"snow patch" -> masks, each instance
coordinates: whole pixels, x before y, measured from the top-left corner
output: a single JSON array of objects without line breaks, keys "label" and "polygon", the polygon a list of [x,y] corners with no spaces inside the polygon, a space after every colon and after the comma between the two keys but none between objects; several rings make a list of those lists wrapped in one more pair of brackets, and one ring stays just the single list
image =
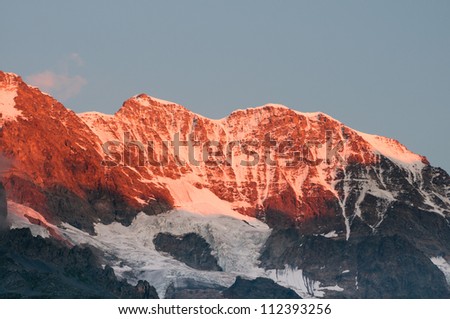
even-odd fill
[{"label": "snow patch", "polygon": [[150,199],[149,200],[145,200],[139,197],[134,197],[135,200],[141,205],[147,205]]},{"label": "snow patch", "polygon": [[322,234],[320,235],[326,238],[333,238],[338,237],[338,235],[336,231],[334,230],[325,234]]},{"label": "snow patch", "polygon": [[321,298],[325,296],[326,290],[331,291],[343,291],[344,289],[338,286],[339,285],[322,287],[321,282],[312,280],[303,274],[303,270],[296,267],[292,267],[286,264],[284,269],[271,269],[266,271],[266,275],[273,280],[279,284],[286,287],[290,288],[299,294],[302,298],[306,298],[317,297]]},{"label": "snow patch", "polygon": [[[115,141],[119,139],[119,136],[114,135],[114,134],[111,130],[110,126],[110,122],[113,122],[114,116],[112,115],[96,112],[86,112],[84,113],[78,113],[77,115],[91,130],[99,139],[102,144],[111,141]],[[98,145],[98,149],[99,153],[103,156],[104,152],[101,146],[102,145]]]},{"label": "snow patch", "polygon": [[255,222],[254,218],[239,213],[234,210],[234,204],[230,202],[221,199],[207,188],[200,189],[191,184],[186,178],[177,180],[167,178],[163,179],[159,178],[158,180],[167,188],[174,199],[174,206],[181,210],[183,210],[206,216],[209,215],[217,215],[228,216],[240,220],[244,220],[248,222]]},{"label": "snow patch", "polygon": [[385,137],[354,131],[358,134],[371,145],[375,152],[384,156],[388,158],[392,161],[400,166],[407,168],[412,171],[420,171],[425,165],[422,161],[423,157],[408,150],[404,145],[393,139]]},{"label": "snow patch", "polygon": [[14,99],[17,95],[17,87],[13,85],[8,85],[4,86],[0,86],[0,121],[14,121],[17,117],[22,116],[22,111],[15,108],[16,103]]},{"label": "snow patch", "polygon": [[150,101],[152,101],[162,105],[178,105],[178,104],[173,102],[161,99],[146,95],[147,94],[140,94],[142,95],[137,95],[133,97],[133,99],[140,103],[143,106],[151,106]]},{"label": "snow patch", "polygon": [[450,285],[450,264],[447,260],[442,257],[432,257],[430,259],[434,265],[436,265],[441,271],[444,274],[448,284]]},{"label": "snow patch", "polygon": [[286,265],[284,269],[275,269],[267,270],[266,272],[267,276],[276,282],[281,285],[292,289],[296,292],[303,298],[307,298],[312,296],[319,297],[323,297],[324,293],[319,290],[320,282],[311,280],[303,275],[303,269],[293,268],[287,265]]},{"label": "snow patch", "polygon": [[[8,214],[7,219],[10,224],[12,229],[29,228],[33,236],[40,236],[44,238],[50,237],[49,229],[56,229],[56,227],[48,222],[42,215],[31,208],[8,200],[7,204]],[[39,224],[32,223],[27,216],[39,222]]]}]

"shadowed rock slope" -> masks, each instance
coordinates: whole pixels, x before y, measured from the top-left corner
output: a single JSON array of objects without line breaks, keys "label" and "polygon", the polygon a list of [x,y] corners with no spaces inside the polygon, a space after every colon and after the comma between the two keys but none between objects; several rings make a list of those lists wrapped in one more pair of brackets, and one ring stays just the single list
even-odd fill
[{"label": "shadowed rock slope", "polygon": [[72,248],[67,248],[55,240],[38,237],[33,237],[28,229],[20,229],[1,233],[0,237],[0,298],[159,298],[155,290],[147,281],[139,281],[137,285],[133,286],[124,281],[119,281],[116,277],[112,268],[107,266],[102,268],[93,252],[88,248],[83,248],[76,246]]}]

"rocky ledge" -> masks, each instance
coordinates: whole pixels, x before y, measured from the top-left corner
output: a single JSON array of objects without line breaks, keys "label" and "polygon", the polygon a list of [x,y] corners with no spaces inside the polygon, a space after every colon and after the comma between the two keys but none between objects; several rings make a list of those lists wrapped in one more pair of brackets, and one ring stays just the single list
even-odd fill
[{"label": "rocky ledge", "polygon": [[176,259],[195,269],[201,270],[218,271],[222,271],[222,268],[218,265],[217,260],[212,254],[210,246],[206,241],[206,240],[196,233],[190,233],[179,236],[167,233],[158,233],[153,240],[156,250],[167,253]]}]

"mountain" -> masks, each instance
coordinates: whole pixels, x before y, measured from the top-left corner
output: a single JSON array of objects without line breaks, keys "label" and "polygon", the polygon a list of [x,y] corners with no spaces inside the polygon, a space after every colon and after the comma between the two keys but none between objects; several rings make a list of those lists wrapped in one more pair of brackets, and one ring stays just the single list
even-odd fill
[{"label": "mountain", "polygon": [[128,99],[113,116],[94,112],[76,114],[48,95],[28,85],[17,75],[0,72],[0,148],[2,161],[9,164],[2,177],[8,199],[9,222],[13,228],[30,227],[34,235],[50,236],[69,245],[87,244],[99,251],[103,259],[122,277],[132,281],[147,279],[163,297],[169,288],[171,295],[180,295],[195,282],[196,288],[219,291],[232,286],[238,276],[253,280],[261,277],[270,279],[304,297],[448,297],[450,276],[450,177],[444,170],[431,166],[427,159],[410,151],[396,140],[356,131],[323,113],[303,113],[275,104],[235,111],[225,118],[215,121],[194,113],[180,105],[141,94]]}]

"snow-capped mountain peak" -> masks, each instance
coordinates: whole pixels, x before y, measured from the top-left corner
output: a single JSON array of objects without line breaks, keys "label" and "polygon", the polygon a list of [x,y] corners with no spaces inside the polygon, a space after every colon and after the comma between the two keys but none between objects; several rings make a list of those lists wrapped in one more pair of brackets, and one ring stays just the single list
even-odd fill
[{"label": "snow-capped mountain peak", "polygon": [[18,117],[22,115],[21,111],[15,107],[15,102],[14,100],[17,95],[17,85],[21,80],[19,76],[15,74],[11,73],[0,73],[0,126],[4,122],[14,120]]},{"label": "snow-capped mountain peak", "polygon": [[[238,213],[259,218],[269,223],[279,223],[280,218],[289,223],[304,224],[317,216],[329,218],[339,212],[345,223],[337,222],[340,226],[330,223],[319,226],[322,234],[334,231],[340,236],[349,237],[355,216],[374,229],[382,222],[384,213],[392,203],[407,196],[409,205],[430,209],[440,214],[446,214],[448,201],[447,194],[428,183],[429,165],[425,158],[411,152],[398,142],[391,139],[358,132],[322,112],[304,113],[273,103],[254,108],[235,111],[223,119],[213,120],[194,113],[179,104],[162,100],[143,94],[128,99],[114,115],[91,112],[76,115],[59,104],[55,100],[22,83],[14,107],[30,115],[39,111],[39,117],[17,125],[29,125],[41,132],[56,130],[60,133],[46,156],[56,163],[43,170],[23,166],[23,170],[31,182],[46,187],[58,182],[83,198],[83,190],[97,184],[104,191],[122,194],[124,203],[138,209],[163,202],[170,206],[193,209],[200,197],[214,196],[208,202],[220,202]],[[53,172],[64,160],[58,160],[63,153],[77,155],[78,169]],[[364,207],[364,203],[369,197],[377,199],[376,209]],[[9,86],[16,78],[3,74],[2,86]],[[94,177],[85,175],[86,185],[81,181],[79,169],[85,172],[93,172]],[[24,98],[29,96],[41,104],[37,110]],[[5,144],[11,155],[21,153],[11,144]],[[410,188],[416,190],[416,197],[409,199]],[[182,202],[177,193],[185,193]],[[32,163],[33,153],[26,161]],[[17,137],[10,135],[11,143]],[[30,144],[34,137],[28,136]]]}]

